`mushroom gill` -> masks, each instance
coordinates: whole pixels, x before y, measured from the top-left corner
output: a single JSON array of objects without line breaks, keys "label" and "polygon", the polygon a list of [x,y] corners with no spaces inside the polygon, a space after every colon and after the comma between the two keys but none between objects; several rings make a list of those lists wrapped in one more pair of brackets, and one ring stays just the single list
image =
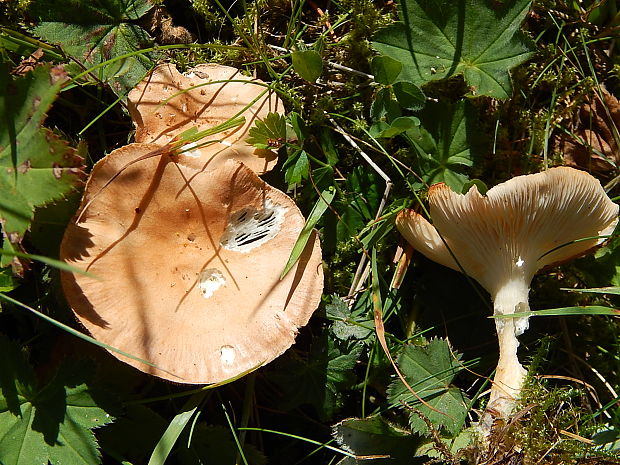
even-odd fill
[{"label": "mushroom gill", "polygon": [[[457,194],[444,184],[433,185],[428,193],[432,225],[420,215],[412,211],[404,211],[397,217],[396,226],[411,245],[432,260],[467,274],[476,280],[490,293],[494,308],[494,316],[529,311],[528,297],[531,280],[536,272],[546,266],[566,261],[602,244],[618,223],[618,206],[610,200],[597,180],[587,173],[569,167],[559,167],[535,174],[517,177],[491,188],[484,197],[474,185],[466,194]],[[510,416],[523,383],[525,372],[517,357],[518,337],[528,326],[528,318],[504,318],[495,320],[499,343],[499,360],[486,413],[481,420],[482,431],[489,432],[492,421],[491,410],[503,417]]]}]

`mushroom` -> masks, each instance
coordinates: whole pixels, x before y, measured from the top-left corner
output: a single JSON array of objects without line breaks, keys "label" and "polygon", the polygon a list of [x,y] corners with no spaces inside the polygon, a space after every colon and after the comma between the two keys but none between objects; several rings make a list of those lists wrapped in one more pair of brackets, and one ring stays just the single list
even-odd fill
[{"label": "mushroom", "polygon": [[277,161],[277,154],[269,150],[258,149],[245,142],[249,131],[256,119],[265,118],[269,112],[283,112],[282,103],[264,82],[243,76],[238,69],[217,64],[202,64],[181,75],[173,64],[163,64],[158,66],[128,94],[128,107],[136,128],[135,141],[139,143],[156,143],[163,146],[185,131],[194,127],[201,131],[214,127],[238,116],[246,117],[244,124],[224,131],[212,137],[217,142],[197,148],[188,144],[189,153],[212,165],[231,158],[241,161],[257,173],[262,174],[272,169]]},{"label": "mushroom", "polygon": [[66,299],[80,321],[96,339],[133,356],[111,352],[119,359],[145,372],[180,383],[203,384],[223,381],[275,359],[293,344],[298,328],[306,324],[319,303],[323,285],[321,255],[317,235],[312,236],[295,267],[280,281],[280,274],[304,225],[304,219],[292,200],[282,192],[268,185],[242,163],[232,160],[225,161],[215,170],[197,170],[185,161],[192,157],[182,154],[165,154],[159,157],[146,157],[136,164],[127,163],[162,148],[158,145],[136,143],[115,150],[94,166],[78,214],[79,222],[68,225],[61,246],[61,260],[89,274],[63,272],[61,278]]},{"label": "mushroom", "polygon": [[[430,259],[456,270],[464,272],[480,283],[491,295],[495,316],[529,311],[528,296],[531,281],[535,273],[544,267],[566,261],[602,244],[618,223],[618,206],[610,200],[597,180],[586,172],[566,167],[556,167],[540,173],[516,177],[492,188],[483,197],[474,185],[465,195],[456,193],[443,183],[431,186],[428,193],[432,225],[420,215],[411,210],[401,211],[396,220],[397,228],[413,247]],[[490,432],[493,410],[502,417],[510,416],[527,373],[517,358],[518,338],[528,328],[528,318],[495,319],[499,343],[499,360],[492,387],[487,412],[481,421],[481,430]]]}]

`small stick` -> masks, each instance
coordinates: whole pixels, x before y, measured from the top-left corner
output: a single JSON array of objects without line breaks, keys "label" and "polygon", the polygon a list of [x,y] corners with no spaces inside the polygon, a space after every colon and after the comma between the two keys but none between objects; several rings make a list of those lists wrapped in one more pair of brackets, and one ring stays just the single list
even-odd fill
[{"label": "small stick", "polygon": [[[334,119],[327,115],[328,119],[336,129],[347,141],[351,146],[355,148],[362,157],[384,180],[386,185],[377,213],[375,217],[375,221],[380,217],[386,204],[388,196],[393,184],[390,178],[361,148],[350,135],[343,130]],[[352,296],[359,290],[360,283],[364,281],[360,278],[364,275],[363,271],[368,257],[364,254],[361,259],[349,291],[348,298]]]}]

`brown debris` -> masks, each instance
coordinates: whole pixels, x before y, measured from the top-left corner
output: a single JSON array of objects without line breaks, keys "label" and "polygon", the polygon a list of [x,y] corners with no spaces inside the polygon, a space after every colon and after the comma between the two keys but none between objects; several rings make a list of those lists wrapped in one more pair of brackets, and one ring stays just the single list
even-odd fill
[{"label": "brown debris", "polygon": [[563,153],[565,162],[567,165],[593,171],[602,172],[616,169],[620,161],[619,147],[618,143],[620,139],[620,101],[604,89],[600,95],[596,94],[580,108],[575,126],[572,131],[573,135],[562,133],[554,139],[554,149]]},{"label": "brown debris", "polygon": [[44,55],[42,48],[38,48],[37,50],[32,53],[29,57],[22,60],[10,73],[11,75],[18,76],[23,76],[31,71],[40,64],[39,61]]}]

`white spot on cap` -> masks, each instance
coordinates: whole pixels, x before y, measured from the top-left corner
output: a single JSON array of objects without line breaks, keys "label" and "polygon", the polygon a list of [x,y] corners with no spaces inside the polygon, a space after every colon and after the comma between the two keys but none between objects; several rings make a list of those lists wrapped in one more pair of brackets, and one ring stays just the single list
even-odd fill
[{"label": "white spot on cap", "polygon": [[235,349],[231,346],[229,345],[225,345],[220,348],[220,357],[223,364],[228,365],[232,364],[234,362],[236,355]]},{"label": "white spot on cap", "polygon": [[201,156],[200,152],[197,148],[197,142],[193,142],[193,143],[183,145],[181,148],[181,152],[185,155],[194,158],[198,158]]},{"label": "white spot on cap", "polygon": [[270,199],[266,199],[263,210],[258,210],[252,207],[247,207],[232,214],[224,232],[219,240],[222,247],[228,250],[245,253],[267,242],[279,233],[287,209],[280,205],[274,204]]},{"label": "white spot on cap", "polygon": [[214,268],[207,268],[200,272],[198,279],[198,287],[201,293],[204,298],[208,298],[212,296],[216,290],[225,285],[226,281],[223,275],[218,269]]},{"label": "white spot on cap", "polygon": [[515,265],[518,267],[522,267],[524,264],[525,263],[523,259],[522,259],[520,255],[515,263]]}]

